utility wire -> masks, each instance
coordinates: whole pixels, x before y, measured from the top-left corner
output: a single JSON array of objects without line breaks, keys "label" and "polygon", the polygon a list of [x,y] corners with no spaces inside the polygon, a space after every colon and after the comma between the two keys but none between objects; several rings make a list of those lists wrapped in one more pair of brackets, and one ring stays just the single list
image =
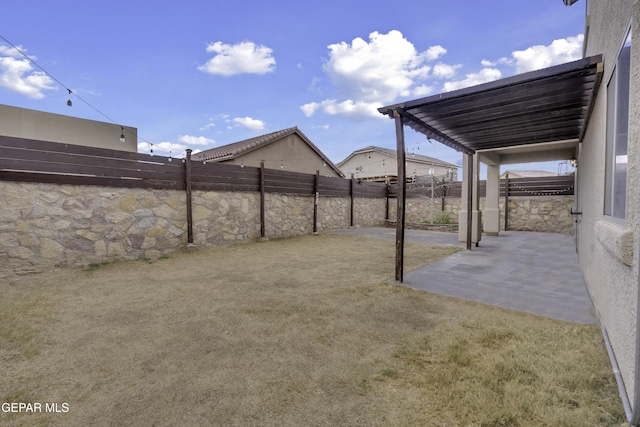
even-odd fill
[{"label": "utility wire", "polygon": [[[69,95],[73,94],[77,98],[88,106],[107,119],[112,123],[121,127],[123,131],[127,130],[126,131],[133,135],[130,131],[93,105],[76,93],[74,92],[68,87],[54,76],[46,70],[38,63],[19,48],[2,35],[0,33],[0,38],[18,52],[25,58],[38,68],[54,81],[66,90],[68,91]],[[152,145],[156,145],[146,141],[144,141]]]}]

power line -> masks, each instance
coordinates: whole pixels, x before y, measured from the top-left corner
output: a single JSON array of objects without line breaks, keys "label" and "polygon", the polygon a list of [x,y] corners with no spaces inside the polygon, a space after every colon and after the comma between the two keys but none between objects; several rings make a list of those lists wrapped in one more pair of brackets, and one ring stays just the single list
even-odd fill
[{"label": "power line", "polygon": [[[88,106],[114,124],[120,126],[123,132],[126,131],[132,135],[134,134],[119,123],[93,105],[76,93],[66,85],[59,80],[45,69],[38,63],[10,41],[2,35],[0,33],[0,38],[18,52],[25,58],[39,69],[59,85],[67,91],[69,95],[73,95]],[[156,145],[152,143],[147,141],[143,141],[153,146]],[[68,105],[71,106],[70,102]]]}]

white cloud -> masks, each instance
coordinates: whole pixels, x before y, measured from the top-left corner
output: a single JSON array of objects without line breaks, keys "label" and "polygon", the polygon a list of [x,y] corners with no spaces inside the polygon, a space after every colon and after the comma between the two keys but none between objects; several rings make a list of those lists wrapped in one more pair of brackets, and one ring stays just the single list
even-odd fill
[{"label": "white cloud", "polygon": [[[348,100],[340,102],[334,99],[328,99],[318,103],[313,103],[313,107],[307,109],[314,111],[320,108],[325,114],[332,115],[347,115],[356,118],[385,118],[376,110],[384,105],[378,102],[372,102]],[[305,113],[309,118],[313,113],[309,114]],[[311,104],[305,104],[308,106]]]},{"label": "white cloud", "polygon": [[198,129],[201,131],[205,131],[210,129],[216,126],[216,125],[214,122],[210,122],[205,125],[202,126]]},{"label": "white cloud", "polygon": [[467,74],[465,79],[457,81],[446,82],[443,87],[443,91],[447,92],[451,91],[481,84],[496,80],[502,78],[502,74],[499,69],[493,68],[484,68],[477,73],[473,73]]},{"label": "white cloud", "polygon": [[521,51],[513,51],[512,56],[515,61],[516,73],[522,73],[548,67],[555,65],[580,59],[582,55],[583,34],[577,36],[554,40],[552,43],[546,46],[542,45],[533,46]]},{"label": "white cloud", "polygon": [[444,49],[440,47],[433,47],[423,53],[419,53],[411,42],[405,39],[401,32],[394,30],[385,35],[373,31],[369,36],[369,42],[359,38],[353,39],[351,43],[342,42],[328,45],[330,58],[325,64],[324,69],[343,96],[360,101],[371,102],[389,102],[401,95],[407,95],[416,81],[427,77],[431,67],[425,63],[429,58],[433,58],[443,54]]},{"label": "white cloud", "polygon": [[490,67],[494,67],[498,64],[495,62],[490,61],[485,59],[484,59],[481,61],[481,65],[486,68]]},{"label": "white cloud", "polygon": [[447,79],[454,77],[458,69],[462,67],[462,65],[450,65],[441,63],[437,63],[433,68],[433,74],[435,77]]},{"label": "white cloud", "polygon": [[206,146],[215,144],[215,140],[201,136],[184,135],[180,137],[179,136],[178,141],[184,144],[191,145],[191,146],[196,145]]},{"label": "white cloud", "polygon": [[302,105],[300,108],[305,116],[307,117],[311,117],[316,111],[321,106],[320,103],[314,102],[313,102]]},{"label": "white cloud", "polygon": [[424,85],[423,85],[416,87],[412,92],[412,96],[419,97],[424,97],[434,92],[436,89],[432,86]]},{"label": "white cloud", "polygon": [[245,41],[232,45],[223,43],[219,41],[211,44],[206,48],[207,52],[216,54],[203,65],[198,67],[199,70],[216,75],[228,76],[245,73],[254,74],[264,74],[274,71],[276,62],[275,58],[272,55],[272,49],[263,45],[258,45],[249,41]]},{"label": "white cloud", "polygon": [[253,130],[262,130],[265,128],[265,124],[263,121],[249,117],[244,117],[240,118],[234,118],[233,121],[237,126]]},{"label": "white cloud", "polygon": [[[16,50],[0,44],[0,86],[26,96],[33,99],[41,99],[45,96],[44,91],[49,90],[57,90],[54,80],[43,72],[34,70],[31,62],[25,58]],[[19,47],[20,50],[25,51],[23,47]]]},{"label": "white cloud", "polygon": [[441,46],[439,45],[435,45],[437,46],[433,46],[429,47],[425,53],[426,59],[430,61],[437,59],[443,55],[446,54],[447,50]]},{"label": "white cloud", "polygon": [[[344,100],[326,99],[320,102],[310,102],[299,107],[306,116],[310,117],[318,111],[331,115],[345,115],[358,118],[371,117],[381,117],[376,108],[401,96],[405,97],[417,94],[424,94],[432,90],[424,81],[429,78],[432,67],[428,62],[437,59],[447,52],[442,46],[432,46],[423,52],[419,52],[412,43],[405,38],[400,31],[393,30],[386,34],[370,32],[368,42],[361,38],[354,38],[351,43],[342,42],[329,45],[329,58],[324,65],[324,70],[339,93]],[[313,87],[318,82],[314,80]]]}]

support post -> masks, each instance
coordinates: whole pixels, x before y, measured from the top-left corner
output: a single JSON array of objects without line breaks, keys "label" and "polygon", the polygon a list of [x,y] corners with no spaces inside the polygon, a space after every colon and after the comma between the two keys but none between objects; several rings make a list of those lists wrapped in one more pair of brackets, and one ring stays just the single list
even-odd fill
[{"label": "support post", "polygon": [[354,181],[352,178],[350,181],[350,227],[354,227]]},{"label": "support post", "polygon": [[187,236],[188,244],[193,244],[193,235],[192,194],[191,182],[192,180],[192,173],[191,156],[192,152],[191,148],[186,150],[185,165],[185,182],[186,194],[187,216]]},{"label": "support post", "polygon": [[507,172],[505,175],[505,199],[504,203],[505,209],[505,214],[504,216],[505,220],[504,227],[505,231],[508,231],[509,203],[509,175]]},{"label": "support post", "polygon": [[389,207],[390,189],[390,184],[386,184],[386,201],[385,216],[385,220],[389,220]]},{"label": "support post", "polygon": [[500,168],[499,164],[487,164],[487,170],[486,193],[485,206],[483,216],[484,231],[487,236],[498,236],[501,228],[499,203],[500,195]]},{"label": "support post", "polygon": [[395,280],[399,282],[403,282],[404,241],[405,215],[406,170],[406,158],[404,134],[403,119],[401,115],[396,111],[394,111],[395,124],[396,128],[397,157],[398,183],[397,210],[396,233],[396,257]]},{"label": "support post", "polygon": [[473,218],[473,177],[474,173],[473,169],[473,163],[474,163],[472,154],[465,154],[468,160],[467,163],[469,176],[467,180],[467,218],[466,241],[466,246],[467,250],[472,250],[472,240]]},{"label": "support post", "polygon": [[265,180],[264,165],[264,161],[261,161],[260,164],[259,182],[260,192],[260,232],[261,238],[266,238],[266,222],[265,199]]},{"label": "support post", "polygon": [[316,172],[314,184],[314,195],[313,218],[313,234],[317,233],[317,215],[319,199],[319,182],[320,178],[319,171],[318,169]]}]

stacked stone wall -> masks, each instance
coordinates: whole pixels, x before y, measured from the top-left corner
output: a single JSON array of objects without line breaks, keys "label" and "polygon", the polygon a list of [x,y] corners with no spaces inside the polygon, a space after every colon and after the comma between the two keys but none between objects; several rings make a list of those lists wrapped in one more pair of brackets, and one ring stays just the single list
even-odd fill
[{"label": "stacked stone wall", "polygon": [[[511,196],[509,200],[509,230],[518,231],[525,231],[548,232],[564,234],[573,234],[574,220],[571,214],[571,209],[573,205],[574,196]],[[418,198],[407,198],[406,203],[406,223],[431,223],[432,214],[434,219],[442,210],[442,199]],[[449,217],[452,222],[457,222],[461,204],[461,198],[444,198],[444,212],[449,213]],[[499,202],[499,208],[501,212],[500,230],[504,231],[504,198]],[[390,204],[390,219],[395,220],[397,204],[395,199]],[[480,198],[480,211],[485,209],[485,198]]]},{"label": "stacked stone wall", "polygon": [[[157,258],[187,246],[187,221],[186,196],[184,191],[10,182],[0,182],[0,275],[36,271],[55,266],[79,266],[121,259]],[[260,194],[252,192],[219,192],[193,191],[192,196],[193,239],[196,246],[215,245],[260,238]],[[265,199],[265,233],[267,238],[287,237],[312,233],[314,197],[267,193]],[[318,231],[350,227],[350,197],[320,197],[318,205]],[[355,198],[354,203],[354,227],[379,226],[384,224],[386,199]]]}]

